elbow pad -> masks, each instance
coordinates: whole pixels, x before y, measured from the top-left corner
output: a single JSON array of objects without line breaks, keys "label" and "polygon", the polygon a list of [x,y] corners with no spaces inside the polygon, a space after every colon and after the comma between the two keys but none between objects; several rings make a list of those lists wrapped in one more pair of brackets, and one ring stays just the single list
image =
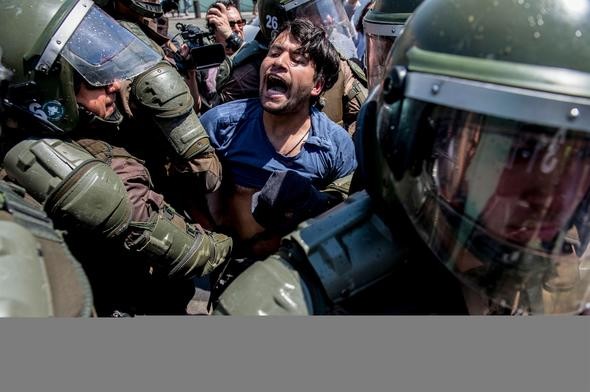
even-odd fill
[{"label": "elbow pad", "polygon": [[34,199],[43,204],[45,210],[57,224],[72,229],[78,228],[99,233],[104,238],[116,237],[126,230],[131,218],[131,206],[123,182],[110,167],[76,146],[56,139],[28,139],[19,143],[9,150],[4,160],[5,171],[31,194]]},{"label": "elbow pad", "polygon": [[169,269],[169,275],[189,277],[207,275],[225,261],[231,250],[232,244],[231,238],[221,234],[206,231],[199,226],[187,224],[170,206],[166,205],[159,213],[154,215],[146,222],[131,222],[129,231],[135,234],[129,236],[124,246],[129,250],[143,254],[149,259]]},{"label": "elbow pad", "polygon": [[201,154],[213,151],[208,136],[193,109],[194,102],[187,84],[175,68],[166,62],[161,62],[154,67],[134,79],[131,86],[131,98],[142,110],[150,116],[169,141],[172,147],[177,154],[185,159],[189,159]]}]

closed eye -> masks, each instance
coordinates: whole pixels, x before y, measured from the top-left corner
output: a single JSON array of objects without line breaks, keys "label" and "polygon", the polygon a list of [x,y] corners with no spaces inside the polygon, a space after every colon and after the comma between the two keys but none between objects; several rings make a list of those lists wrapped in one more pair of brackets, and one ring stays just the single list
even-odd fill
[{"label": "closed eye", "polygon": [[293,57],[293,61],[294,63],[299,65],[303,65],[307,64],[307,59],[305,56],[301,55],[297,55]]}]

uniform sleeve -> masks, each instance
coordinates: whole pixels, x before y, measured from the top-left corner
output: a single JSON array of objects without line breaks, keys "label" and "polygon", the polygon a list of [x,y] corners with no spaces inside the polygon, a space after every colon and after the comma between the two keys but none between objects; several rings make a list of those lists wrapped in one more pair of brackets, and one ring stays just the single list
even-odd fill
[{"label": "uniform sleeve", "polygon": [[149,220],[151,216],[159,211],[164,206],[164,200],[163,196],[152,189],[150,176],[146,168],[140,163],[133,158],[116,157],[111,160],[110,166],[121,179],[125,187],[132,206],[132,220],[145,222]]}]

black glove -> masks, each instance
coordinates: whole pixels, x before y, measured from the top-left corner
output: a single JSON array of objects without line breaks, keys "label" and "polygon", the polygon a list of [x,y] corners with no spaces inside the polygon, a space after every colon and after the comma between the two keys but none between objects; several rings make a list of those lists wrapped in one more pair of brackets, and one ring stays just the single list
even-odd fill
[{"label": "black glove", "polygon": [[310,179],[304,177],[293,171],[286,171],[282,172],[273,172],[261,190],[254,195],[252,203],[252,212],[255,219],[258,223],[268,229],[274,230],[285,234],[291,231],[301,222],[317,215],[337,204],[340,200],[332,195],[318,191],[311,183]]}]

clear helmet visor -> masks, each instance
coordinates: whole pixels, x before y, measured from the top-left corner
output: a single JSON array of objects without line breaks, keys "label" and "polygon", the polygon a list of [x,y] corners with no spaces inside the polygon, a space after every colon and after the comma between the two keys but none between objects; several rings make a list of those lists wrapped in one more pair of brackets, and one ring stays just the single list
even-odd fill
[{"label": "clear helmet visor", "polygon": [[[294,2],[288,3],[285,7],[293,19],[298,18],[305,18],[311,20],[314,25],[323,27],[328,32],[329,38],[332,43],[344,58],[355,57],[356,53],[353,37],[356,37],[356,32],[353,27],[340,0],[312,0],[304,3],[298,6],[296,4],[302,2]],[[289,7],[292,4],[296,6],[293,8]]]},{"label": "clear helmet visor", "polygon": [[91,86],[102,86],[110,84],[117,80],[128,79],[132,78],[152,67],[161,60],[162,56],[114,20],[97,6],[92,6],[69,39],[60,54],[76,69]]},{"label": "clear helmet visor", "polygon": [[419,157],[420,175],[403,175],[396,185],[398,196],[422,238],[447,267],[466,284],[494,302],[517,313],[574,313],[582,311],[590,301],[590,172],[590,134],[586,131],[537,125],[406,99],[402,107],[401,121],[416,124],[413,130],[420,147],[415,152]]},{"label": "clear helmet visor", "polygon": [[366,42],[366,49],[365,60],[367,68],[368,87],[371,89],[376,85],[380,84],[386,71],[387,61],[388,56],[396,38],[395,36],[382,36],[374,34],[367,34]]},{"label": "clear helmet visor", "polygon": [[353,31],[351,23],[344,9],[341,1],[337,0],[313,0],[311,1],[303,2],[303,4],[290,9],[290,3],[286,5],[286,9],[295,18],[305,18],[309,19],[316,25],[321,25],[330,32],[335,30],[349,37],[353,37]]}]

